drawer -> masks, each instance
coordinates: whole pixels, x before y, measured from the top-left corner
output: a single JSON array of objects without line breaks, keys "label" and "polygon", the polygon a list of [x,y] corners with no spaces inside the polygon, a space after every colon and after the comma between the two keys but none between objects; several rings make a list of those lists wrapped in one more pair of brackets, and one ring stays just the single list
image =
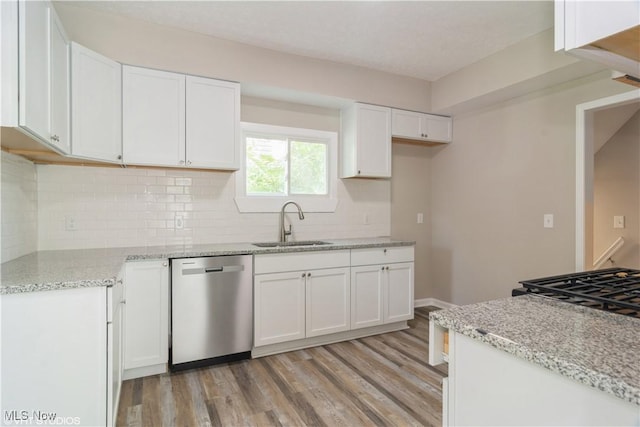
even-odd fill
[{"label": "drawer", "polygon": [[414,262],[414,246],[406,246],[404,247],[382,247],[362,249],[355,249],[351,251],[351,266],[382,264],[404,262]]},{"label": "drawer", "polygon": [[348,267],[350,264],[350,250],[336,250],[334,251],[308,252],[293,252],[278,254],[266,254],[254,256],[254,274],[258,274],[293,271],[297,271],[341,267]]}]

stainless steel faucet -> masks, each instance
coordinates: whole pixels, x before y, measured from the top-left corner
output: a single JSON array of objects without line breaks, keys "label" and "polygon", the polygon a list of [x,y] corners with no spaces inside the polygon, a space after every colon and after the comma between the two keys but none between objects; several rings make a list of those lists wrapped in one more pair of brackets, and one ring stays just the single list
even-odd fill
[{"label": "stainless steel faucet", "polygon": [[283,204],[280,213],[280,233],[279,242],[286,242],[287,236],[290,236],[292,233],[291,229],[292,229],[291,223],[288,230],[285,229],[285,209],[290,203],[296,206],[298,210],[298,215],[300,220],[304,220],[304,214],[300,206],[296,202],[292,201],[288,201]]}]

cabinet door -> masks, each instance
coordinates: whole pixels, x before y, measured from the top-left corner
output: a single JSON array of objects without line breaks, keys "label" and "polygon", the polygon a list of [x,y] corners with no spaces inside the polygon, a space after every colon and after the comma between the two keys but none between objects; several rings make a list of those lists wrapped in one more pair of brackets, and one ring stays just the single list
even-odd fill
[{"label": "cabinet door", "polygon": [[122,163],[122,102],[121,65],[76,43],[72,43],[72,88],[71,92],[72,100],[72,146],[71,152],[73,156],[118,163]]},{"label": "cabinet door", "polygon": [[235,170],[239,169],[240,150],[239,137],[240,107],[240,84],[210,79],[190,76],[186,76],[186,165],[193,167]]},{"label": "cabinet door", "polygon": [[379,325],[383,323],[383,271],[381,266],[376,265],[351,267],[351,329],[355,329]]},{"label": "cabinet door", "polygon": [[[0,299],[1,308],[0,331],[2,338],[1,354],[2,362],[0,367],[3,425],[20,424],[36,425],[35,419],[21,422],[8,418],[22,410],[30,412],[38,411],[57,413],[59,417],[77,417],[82,425],[103,426],[107,417],[107,287],[93,287],[2,295]],[[52,426],[57,423],[45,423]]]},{"label": "cabinet door", "polygon": [[349,330],[350,326],[350,279],[349,268],[334,268],[336,269],[314,270],[306,273],[306,338]]},{"label": "cabinet door", "polygon": [[422,122],[421,131],[422,138],[429,141],[442,142],[451,142],[452,136],[452,119],[449,117],[430,115],[424,115]]},{"label": "cabinet door", "polygon": [[50,82],[49,78],[50,44],[50,6],[48,2],[40,1],[20,1],[19,6],[19,84],[20,88],[19,111],[19,125],[46,141],[50,143]]},{"label": "cabinet door", "polygon": [[305,279],[302,272],[263,274],[254,276],[254,293],[255,303],[254,312],[255,316],[254,323],[254,347],[305,338]]},{"label": "cabinet door", "polygon": [[416,139],[420,138],[421,122],[424,115],[417,112],[393,109],[392,112],[392,135],[404,138]]},{"label": "cabinet door", "polygon": [[584,46],[634,27],[640,25],[640,2],[636,1],[565,1],[565,41],[567,50]]},{"label": "cabinet door", "polygon": [[169,274],[167,261],[128,262],[125,267],[125,328],[124,369],[142,368],[167,363],[168,359],[169,292],[168,288]]},{"label": "cabinet door", "polygon": [[69,100],[70,98],[69,47],[63,28],[58,18],[53,9],[50,9],[50,121],[50,143],[65,153],[69,153],[70,149],[70,122],[69,118],[70,104]]},{"label": "cabinet door", "polygon": [[128,66],[123,66],[123,117],[122,121],[123,131],[123,162],[131,164],[169,166],[183,166],[185,157],[185,75]]},{"label": "cabinet door", "polygon": [[398,263],[385,266],[386,284],[386,294],[385,323],[413,319],[414,315],[414,263]]},{"label": "cabinet door", "polygon": [[367,177],[391,177],[391,112],[390,108],[363,104],[358,104],[357,123],[357,172],[358,176]]}]

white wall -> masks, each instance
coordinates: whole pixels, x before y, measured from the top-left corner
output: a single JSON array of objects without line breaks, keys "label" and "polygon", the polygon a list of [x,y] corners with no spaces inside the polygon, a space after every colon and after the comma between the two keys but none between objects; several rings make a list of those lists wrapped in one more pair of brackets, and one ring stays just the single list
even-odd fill
[{"label": "white wall", "polygon": [[[391,181],[391,234],[394,238],[415,241],[415,278],[414,293],[415,299],[429,298],[433,296],[431,280],[432,275],[431,258],[431,211],[430,196],[432,183],[430,162],[431,152],[434,147],[393,143],[393,175]],[[423,213],[423,224],[417,224],[417,213]]]},{"label": "white wall", "polygon": [[[633,268],[640,268],[640,249],[639,245],[640,231],[640,113],[635,113],[595,155],[594,164],[594,231],[593,235],[594,253],[595,258],[605,251],[618,237],[622,236],[625,240],[625,244],[614,257],[615,265]],[[625,228],[620,229],[613,228],[613,215],[625,215]]]},{"label": "white wall", "polygon": [[2,151],[1,156],[1,213],[2,223],[1,254],[0,261],[5,262],[37,250],[37,192],[36,167],[30,162],[22,158]]},{"label": "white wall", "polygon": [[[432,257],[431,261],[433,297],[458,304],[462,304],[508,296],[519,280],[575,271],[575,120],[577,104],[627,91],[630,87],[606,79],[593,82],[576,82],[501,103],[491,107],[456,116],[454,122],[454,139],[452,143],[432,151],[431,170]],[[543,229],[543,216],[547,212],[555,215],[555,229]]]}]

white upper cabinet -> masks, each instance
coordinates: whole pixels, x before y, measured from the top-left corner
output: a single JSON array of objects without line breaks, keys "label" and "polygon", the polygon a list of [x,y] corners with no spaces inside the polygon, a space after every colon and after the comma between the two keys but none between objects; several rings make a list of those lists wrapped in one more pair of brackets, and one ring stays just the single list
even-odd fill
[{"label": "white upper cabinet", "polygon": [[342,157],[341,178],[361,177],[366,178],[391,178],[391,108],[357,103],[342,113]]},{"label": "white upper cabinet", "polygon": [[396,109],[392,109],[392,135],[399,138],[417,140],[422,141],[447,143],[451,142],[452,134],[452,119],[448,117],[434,115],[417,112]]},{"label": "white upper cabinet", "polygon": [[72,139],[71,154],[75,157],[79,157],[117,163],[122,163],[122,131],[121,127],[122,103],[121,65],[114,61],[75,43],[71,43],[72,59],[71,95],[72,99]]},{"label": "white upper cabinet", "polygon": [[239,126],[240,120],[240,84],[192,76],[186,76],[186,165],[193,167],[238,170],[240,162]]},{"label": "white upper cabinet", "polygon": [[640,1],[635,0],[615,1],[602,0],[586,1],[564,0],[555,0],[554,30],[555,34],[555,49],[568,51],[577,56],[603,64],[615,70],[640,78]]},{"label": "white upper cabinet", "polygon": [[20,90],[19,109],[19,125],[43,141],[66,154],[70,149],[69,114],[69,46],[63,29],[51,4],[45,1],[20,1],[19,6],[19,86]]},{"label": "white upper cabinet", "polygon": [[123,155],[125,163],[133,164],[180,167],[184,166],[203,168],[237,170],[239,165],[240,84],[130,66],[123,66]]},{"label": "white upper cabinet", "polygon": [[123,66],[122,82],[123,86],[123,159],[125,163],[132,164],[163,166],[183,166],[185,155],[185,75],[130,66]]}]

